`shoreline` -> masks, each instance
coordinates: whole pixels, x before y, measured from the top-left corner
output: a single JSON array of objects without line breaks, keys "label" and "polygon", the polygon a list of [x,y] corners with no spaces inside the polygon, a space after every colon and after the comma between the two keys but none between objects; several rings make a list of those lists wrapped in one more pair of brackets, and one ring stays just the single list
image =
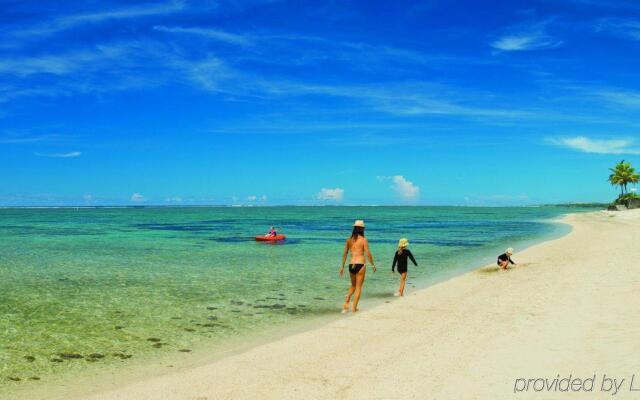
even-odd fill
[{"label": "shoreline", "polygon": [[[93,374],[79,377],[78,382],[94,388],[90,390],[72,390],[66,385],[71,381],[63,376],[52,379],[49,384],[66,387],[65,390],[57,392],[51,388],[18,390],[15,394],[21,398],[45,398],[44,392],[48,400],[59,399],[66,399],[71,395],[75,399],[83,399],[92,393],[101,393],[113,389],[114,382],[125,385],[132,385],[152,379],[186,371],[222,361],[226,359],[278,341],[285,340],[290,337],[320,329],[341,320],[337,310],[335,316],[318,316],[274,328],[243,339],[250,342],[240,343],[237,339],[218,344],[207,344],[193,349],[193,353],[183,355],[172,353],[142,358],[132,365],[124,365],[116,371],[105,368],[98,372],[98,378],[91,378]],[[413,278],[413,285],[408,284],[409,296],[417,294],[433,287],[481,270],[486,267],[481,258],[492,258],[486,249],[486,255],[480,258],[477,254],[460,261],[458,267],[442,272],[435,277]],[[556,226],[551,231],[536,237],[516,242],[518,247],[524,250],[547,242],[557,240],[571,233],[571,226],[563,221],[570,213],[544,222]],[[368,313],[391,302],[394,298],[391,290],[388,297],[365,299],[366,308],[362,313]]]},{"label": "shoreline", "polygon": [[[508,272],[496,272],[495,266],[486,266],[412,294],[407,297],[334,322],[317,329],[292,335],[207,365],[179,371],[108,391],[78,398],[93,400],[138,399],[219,399],[253,398],[269,387],[268,398],[390,398],[394,396],[414,398],[512,398],[514,379],[525,377],[552,377],[558,374],[591,377],[594,373],[625,376],[640,371],[640,361],[630,359],[629,355],[640,351],[637,335],[640,323],[633,313],[640,304],[640,273],[634,263],[640,252],[632,235],[640,226],[640,212],[613,215],[605,212],[568,215],[562,219],[574,226],[570,234],[532,247],[519,254],[519,265]],[[527,393],[519,394],[526,398],[557,398],[557,393]],[[612,251],[616,254],[615,262],[610,261]]]}]

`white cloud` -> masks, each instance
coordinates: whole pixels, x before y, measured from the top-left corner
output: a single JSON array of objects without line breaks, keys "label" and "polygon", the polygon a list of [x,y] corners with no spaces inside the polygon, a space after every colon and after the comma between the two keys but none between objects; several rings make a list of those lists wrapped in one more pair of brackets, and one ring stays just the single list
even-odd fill
[{"label": "white cloud", "polygon": [[[185,75],[191,79],[192,69],[200,63],[187,60],[183,55],[177,54],[164,43],[143,40],[122,42],[105,45],[99,45],[80,50],[66,51],[55,54],[37,54],[33,56],[8,57],[0,60],[0,73],[22,78],[5,85],[0,85],[0,102],[8,101],[15,98],[28,96],[45,97],[71,96],[78,93],[98,94],[104,92],[161,86],[168,79],[184,79]],[[138,67],[146,70],[145,74],[133,73]]]},{"label": "white cloud", "polygon": [[548,138],[547,142],[554,145],[588,153],[607,154],[640,154],[640,148],[634,147],[635,143],[633,139],[592,139],[582,136],[578,136],[574,137],[554,138]]},{"label": "white cloud", "polygon": [[78,151],[73,151],[75,152],[59,153],[34,153],[35,155],[39,157],[58,158],[75,158],[81,156],[82,153]]},{"label": "white cloud", "polygon": [[392,183],[391,187],[396,193],[399,197],[407,201],[416,200],[419,196],[420,192],[420,188],[412,182],[407,180],[402,176],[399,175],[391,177]]},{"label": "white cloud", "polygon": [[139,193],[135,193],[131,196],[130,201],[133,202],[143,202],[147,200],[144,196]]},{"label": "white cloud", "polygon": [[88,202],[92,201],[93,199],[93,195],[89,194],[84,194],[83,197],[84,200]]},{"label": "white cloud", "polygon": [[268,199],[268,197],[264,194],[260,196],[256,195],[251,195],[247,196],[246,200],[250,202],[257,202],[255,201],[266,202]]},{"label": "white cloud", "polygon": [[89,13],[81,13],[59,17],[41,25],[15,32],[14,35],[19,37],[42,36],[47,36],[62,31],[74,28],[83,24],[98,23],[110,20],[118,20],[145,17],[169,14],[181,11],[184,7],[183,3],[179,1],[174,1],[169,3],[144,5]]},{"label": "white cloud", "polygon": [[560,46],[563,43],[554,39],[546,33],[540,31],[538,32],[533,32],[508,35],[502,37],[491,43],[491,46],[496,49],[503,51],[522,51],[548,49]]},{"label": "white cloud", "polygon": [[123,59],[131,49],[129,46],[96,46],[95,49],[70,52],[58,55],[49,55],[30,57],[26,57],[6,58],[0,61],[0,73],[10,74],[20,77],[24,77],[36,74],[48,74],[60,76],[70,74],[79,71],[86,71],[99,70],[107,65],[106,62],[112,62]]},{"label": "white cloud", "polygon": [[[18,83],[6,88],[0,86],[0,102],[20,96],[68,96],[78,93],[96,93],[108,91],[160,86],[166,82],[189,83],[203,90],[235,98],[258,99],[305,96],[336,97],[359,103],[376,111],[403,116],[450,115],[481,119],[504,120],[540,118],[540,112],[513,108],[509,105],[484,106],[486,95],[431,82],[385,82],[362,85],[339,84],[327,85],[303,81],[294,81],[269,75],[257,76],[242,70],[238,63],[233,63],[223,53],[214,55],[188,51],[188,43],[177,44],[141,39],[140,40],[97,46],[89,49],[0,60],[0,71],[22,78]],[[263,52],[239,51],[252,54],[261,62],[267,62],[282,56],[288,64],[298,58],[307,59],[305,54],[295,55],[284,51],[302,48],[279,42],[275,48],[266,45]],[[334,59],[334,54],[349,53],[349,60],[369,65],[368,58],[358,53],[369,46],[359,43],[349,43],[325,56]],[[366,51],[375,53],[382,52],[384,60],[398,60],[397,54],[405,51],[373,48]],[[158,26],[158,30],[197,29],[213,34],[206,28],[170,28]],[[419,66],[418,60],[407,56],[403,62]],[[257,45],[267,41],[267,37],[255,37]],[[237,38],[225,37],[228,41],[254,36],[242,35]],[[131,73],[140,68],[145,69],[145,74]],[[340,64],[348,60],[337,59]]]},{"label": "white cloud", "polygon": [[329,188],[323,188],[313,197],[319,200],[326,200],[339,201],[343,200],[344,196],[344,189],[338,188],[331,189]]},{"label": "white cloud", "polygon": [[[75,92],[91,92],[101,87],[109,87],[113,89],[123,89],[143,83],[148,85],[156,79],[138,78],[130,71],[138,67],[145,67],[145,62],[149,72],[159,73],[167,68],[183,72],[184,68],[176,62],[181,58],[173,55],[166,45],[158,42],[144,41],[125,41],[104,45],[98,45],[87,47],[81,50],[65,51],[54,54],[37,54],[33,56],[19,56],[0,59],[0,73],[23,78],[24,95],[45,95],[44,87],[55,90],[49,96],[69,95]],[[46,79],[43,84],[27,79],[37,75],[38,80]],[[7,88],[0,86],[0,91]],[[11,90],[18,90],[17,86]]]},{"label": "white cloud", "polygon": [[244,35],[240,35],[216,29],[195,27],[190,28],[178,27],[154,26],[154,30],[167,33],[188,34],[197,35],[209,39],[228,44],[246,46],[251,44],[251,39]]},{"label": "white cloud", "polygon": [[229,93],[233,95],[249,95],[255,88],[248,90],[242,86],[250,82],[249,78],[240,76],[222,60],[214,57],[208,57],[207,59],[195,62],[185,60],[181,60],[172,65],[187,75],[195,84],[199,85],[201,89],[213,92]]},{"label": "white cloud", "polygon": [[165,202],[172,203],[180,203],[184,200],[180,197],[170,197],[165,199]]},{"label": "white cloud", "polygon": [[579,5],[590,6],[596,6],[605,8],[620,9],[635,9],[640,8],[640,4],[635,0],[559,0],[562,1],[566,1],[570,3],[574,3]]},{"label": "white cloud", "polygon": [[606,89],[593,92],[607,101],[616,105],[622,106],[630,108],[640,108],[640,92],[636,91],[623,90],[615,89]]},{"label": "white cloud", "polygon": [[49,135],[34,135],[14,134],[11,133],[0,136],[0,144],[29,144],[45,142],[51,142],[62,141],[66,137],[62,135],[53,134]]},{"label": "white cloud", "polygon": [[562,45],[562,41],[557,40],[547,33],[547,27],[555,20],[552,18],[546,20],[534,22],[526,22],[510,26],[504,31],[503,35],[491,43],[492,47],[500,51],[524,51],[548,49],[557,47]]},{"label": "white cloud", "polygon": [[[481,104],[482,95],[462,92],[446,85],[423,81],[364,85],[325,85],[288,81],[269,81],[261,79],[253,80],[250,88],[245,86],[250,77],[239,79],[243,86],[235,89],[245,90],[245,95],[251,95],[259,97],[270,96],[324,96],[344,98],[364,102],[376,110],[390,114],[406,116],[431,115],[455,115],[480,118],[501,118],[505,119],[540,118],[540,113],[524,110],[505,108],[490,108],[468,105],[473,102]],[[215,90],[220,91],[219,85],[214,85]]]},{"label": "white cloud", "polygon": [[595,29],[598,32],[608,32],[620,38],[633,40],[634,41],[640,41],[640,20],[625,19],[619,18],[609,18],[600,20]]}]

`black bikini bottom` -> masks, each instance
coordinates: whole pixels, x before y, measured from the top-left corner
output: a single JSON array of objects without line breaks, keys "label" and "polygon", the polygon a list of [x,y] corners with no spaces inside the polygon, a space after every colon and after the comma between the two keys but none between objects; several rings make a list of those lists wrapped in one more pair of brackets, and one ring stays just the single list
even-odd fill
[{"label": "black bikini bottom", "polygon": [[352,274],[356,274],[363,268],[364,264],[349,264],[349,272]]}]

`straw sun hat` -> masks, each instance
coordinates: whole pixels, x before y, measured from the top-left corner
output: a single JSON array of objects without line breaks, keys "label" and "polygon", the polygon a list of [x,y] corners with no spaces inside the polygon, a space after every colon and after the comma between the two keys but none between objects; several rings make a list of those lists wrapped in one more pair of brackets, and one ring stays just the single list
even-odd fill
[{"label": "straw sun hat", "polygon": [[408,247],[409,243],[408,239],[404,238],[401,238],[398,243],[398,248],[404,248]]},{"label": "straw sun hat", "polygon": [[360,227],[364,228],[365,226],[365,224],[363,220],[356,220],[353,225],[355,227]]}]

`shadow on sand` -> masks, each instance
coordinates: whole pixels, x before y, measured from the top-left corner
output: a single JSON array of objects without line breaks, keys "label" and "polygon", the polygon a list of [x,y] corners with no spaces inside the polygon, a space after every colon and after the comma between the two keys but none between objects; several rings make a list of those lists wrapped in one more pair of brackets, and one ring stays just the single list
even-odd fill
[{"label": "shadow on sand", "polygon": [[475,271],[480,274],[490,274],[499,272],[503,272],[497,265],[495,266],[489,266],[481,268]]}]

